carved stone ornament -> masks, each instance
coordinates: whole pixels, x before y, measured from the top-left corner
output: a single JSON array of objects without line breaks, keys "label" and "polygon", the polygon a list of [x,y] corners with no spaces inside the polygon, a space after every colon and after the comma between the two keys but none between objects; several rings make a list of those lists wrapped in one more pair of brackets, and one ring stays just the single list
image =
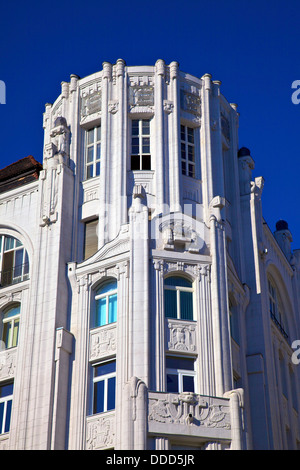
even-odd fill
[{"label": "carved stone ornament", "polygon": [[216,403],[209,403],[206,398],[196,394],[188,392],[184,392],[180,394],[159,394],[149,392],[149,421],[155,421],[164,424],[175,424],[195,426],[203,426],[209,428],[221,428],[230,430],[231,426],[230,419],[230,407],[228,402],[224,400],[224,404]]},{"label": "carved stone ornament", "polygon": [[16,367],[16,348],[1,351],[1,341],[0,344],[0,380],[2,380],[10,378],[14,376]]},{"label": "carved stone ornament", "polygon": [[167,332],[168,336],[168,349],[171,351],[180,351],[193,353],[196,349],[196,336],[195,325],[184,322],[180,322],[168,320],[168,328]]},{"label": "carved stone ornament", "polygon": [[142,86],[131,86],[129,89],[129,102],[130,108],[133,108],[137,106],[148,107],[152,108],[154,105],[154,87],[149,85],[146,85]]},{"label": "carved stone ornament", "polygon": [[115,443],[115,414],[110,414],[108,415],[100,416],[96,416],[91,419],[87,419],[86,438],[86,450],[97,450],[109,448],[113,447]]},{"label": "carved stone ornament", "polygon": [[116,114],[118,112],[119,106],[119,101],[115,100],[113,100],[108,103],[108,111],[112,114]]},{"label": "carved stone ornament", "polygon": [[82,97],[81,104],[81,117],[83,118],[92,114],[98,113],[101,112],[101,92],[100,90],[96,90]]},{"label": "carved stone ornament", "polygon": [[90,331],[90,360],[96,360],[116,353],[116,326],[114,325],[112,326],[104,327],[104,326],[94,330]]},{"label": "carved stone ornament", "polygon": [[204,241],[203,224],[191,219],[187,219],[182,215],[177,216],[166,216],[164,220],[160,223],[159,228],[163,245],[163,249],[168,250],[183,250],[195,253],[199,253],[203,249],[205,244]]},{"label": "carved stone ornament", "polygon": [[230,126],[229,121],[226,116],[222,113],[221,114],[221,126],[222,132],[227,141],[231,140],[230,139]]},{"label": "carved stone ornament", "polygon": [[180,90],[180,99],[181,109],[197,116],[201,116],[201,97],[196,94],[188,92],[184,90]]},{"label": "carved stone ornament", "polygon": [[173,112],[174,107],[174,103],[173,102],[168,100],[164,100],[163,105],[164,110],[167,114],[171,114],[169,113]]}]

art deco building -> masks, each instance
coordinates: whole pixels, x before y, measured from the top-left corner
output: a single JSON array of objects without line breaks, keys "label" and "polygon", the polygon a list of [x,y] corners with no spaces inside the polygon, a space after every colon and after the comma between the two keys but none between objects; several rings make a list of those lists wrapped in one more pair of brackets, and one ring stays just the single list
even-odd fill
[{"label": "art deco building", "polygon": [[42,165],[29,156],[0,171],[0,303],[1,325],[0,378],[0,449],[121,449],[125,450],[220,449],[295,449],[300,447],[299,408],[300,404],[299,371],[300,324],[299,311],[300,277],[300,251],[291,249],[292,238],[286,222],[280,220],[273,234],[263,218],[261,200],[264,182],[263,177],[253,177],[254,161],[246,148],[238,149],[238,109],[221,94],[220,83],[207,74],[199,78],[179,70],[178,63],[158,60],[154,66],[127,66],[122,59],[113,64],[104,62],[102,70],[82,79],[75,75],[61,85],[61,93],[53,104],[46,104],[43,121],[44,144]]}]

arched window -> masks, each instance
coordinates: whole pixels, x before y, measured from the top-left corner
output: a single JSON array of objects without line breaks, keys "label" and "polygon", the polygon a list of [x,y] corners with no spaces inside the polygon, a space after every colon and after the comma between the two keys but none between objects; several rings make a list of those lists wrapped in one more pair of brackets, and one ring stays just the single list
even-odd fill
[{"label": "arched window", "polygon": [[282,302],[279,294],[278,289],[275,283],[271,277],[268,277],[268,281],[269,303],[270,315],[272,319],[279,329],[284,337],[287,338],[288,336],[288,330],[284,313]]},{"label": "arched window", "polygon": [[2,343],[6,349],[16,347],[18,343],[19,328],[20,314],[20,304],[16,304],[4,310],[2,316]]},{"label": "arched window", "polygon": [[13,237],[5,235],[0,235],[0,285],[3,287],[20,282],[29,278],[29,263],[28,256],[27,252],[21,242],[17,239]]},{"label": "arched window", "polygon": [[179,276],[173,276],[171,277],[167,277],[164,282],[164,295],[165,315],[167,318],[171,318],[185,320],[194,320],[193,309],[193,290],[192,283],[183,277]]},{"label": "arched window", "polygon": [[96,304],[94,322],[94,327],[102,326],[108,324],[112,323],[117,321],[117,281],[110,281],[100,286],[100,287],[96,292],[95,298]]}]

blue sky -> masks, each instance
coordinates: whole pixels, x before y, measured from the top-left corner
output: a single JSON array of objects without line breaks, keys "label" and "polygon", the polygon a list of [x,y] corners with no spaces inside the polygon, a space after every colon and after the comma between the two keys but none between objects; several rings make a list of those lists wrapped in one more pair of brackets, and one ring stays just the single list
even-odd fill
[{"label": "blue sky", "polygon": [[113,1],[91,0],[86,2],[58,0],[41,2],[28,0],[3,2],[0,8],[0,79],[6,83],[6,105],[0,105],[0,135],[1,141],[0,168],[30,154],[42,162],[43,133],[42,119],[45,103],[54,101],[60,93],[60,84],[74,73],[82,77],[102,69],[103,61],[115,62],[120,57],[129,65],[153,65],[159,57],[167,62],[178,61],[182,70],[200,77],[205,73],[211,73],[214,80],[222,80],[221,91],[229,102],[237,103],[240,116],[240,146],[249,147],[256,166],[253,175],[265,177],[263,196],[263,214],[272,232],[278,219],[286,219],[294,238],[293,249],[300,248],[299,188],[300,160],[299,144],[300,126],[300,106],[292,103],[292,82],[300,79],[299,47],[300,43],[299,0],[251,0],[191,0]]}]

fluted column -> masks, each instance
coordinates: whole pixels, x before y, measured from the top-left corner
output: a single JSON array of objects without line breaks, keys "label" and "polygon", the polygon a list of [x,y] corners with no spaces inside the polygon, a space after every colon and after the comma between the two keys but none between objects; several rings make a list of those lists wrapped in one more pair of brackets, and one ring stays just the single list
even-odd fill
[{"label": "fluted column", "polygon": [[214,396],[215,394],[214,366],[213,345],[211,339],[213,337],[212,328],[212,322],[211,318],[212,314],[211,307],[211,283],[210,279],[211,275],[211,265],[201,265],[198,269],[198,274],[196,286],[197,310],[197,322],[199,349],[199,377],[201,378],[199,384],[199,394]]},{"label": "fluted column", "polygon": [[232,373],[230,325],[229,324],[228,290],[227,283],[226,249],[225,234],[225,228],[221,218],[221,210],[224,206],[225,202],[223,198],[215,197],[210,205],[211,216],[210,217],[210,227],[211,255],[212,259],[211,276],[212,315],[213,327],[215,371],[216,392],[217,396],[222,396],[224,392],[232,389],[233,382]]},{"label": "fluted column", "polygon": [[173,106],[173,110],[170,116],[172,125],[171,128],[171,140],[169,144],[170,152],[169,151],[170,159],[169,167],[170,169],[169,179],[170,191],[170,212],[181,211],[182,201],[181,167],[180,164],[181,159],[180,148],[180,139],[179,135],[180,129],[180,100],[179,77],[178,62],[172,62],[169,66],[170,70],[171,92]]},{"label": "fluted column", "polygon": [[109,96],[109,85],[111,78],[112,67],[110,63],[105,62],[103,63],[102,82],[102,92],[101,115],[101,162],[100,177],[99,200],[100,201],[99,208],[98,242],[98,248],[101,248],[108,240],[108,220],[107,211],[109,203],[109,196],[110,192],[109,177],[109,122],[108,104]]},{"label": "fluted column", "polygon": [[165,200],[164,193],[164,157],[163,153],[164,147],[164,112],[163,108],[164,86],[165,64],[163,60],[159,60],[156,62],[155,83],[155,121],[156,135],[155,150],[156,150],[155,161],[156,194],[156,215],[162,213]]}]

